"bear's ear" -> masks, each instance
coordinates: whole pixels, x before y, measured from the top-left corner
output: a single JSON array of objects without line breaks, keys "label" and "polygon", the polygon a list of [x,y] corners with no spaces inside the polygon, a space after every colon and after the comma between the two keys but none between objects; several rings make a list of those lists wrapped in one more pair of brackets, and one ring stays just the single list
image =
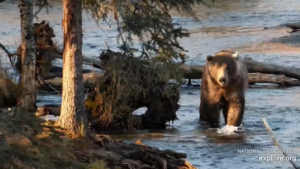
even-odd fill
[{"label": "bear's ear", "polygon": [[208,55],[207,57],[207,61],[211,61],[213,57],[214,56]]},{"label": "bear's ear", "polygon": [[232,57],[236,58],[237,60],[239,57],[239,53],[235,51],[232,53]]}]

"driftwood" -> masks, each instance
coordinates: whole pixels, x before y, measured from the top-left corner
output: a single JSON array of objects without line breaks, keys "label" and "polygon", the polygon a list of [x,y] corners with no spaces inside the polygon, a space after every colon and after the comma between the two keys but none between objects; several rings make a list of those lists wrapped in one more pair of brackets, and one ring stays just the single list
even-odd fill
[{"label": "driftwood", "polygon": [[300,80],[295,80],[287,77],[283,75],[264,74],[258,73],[254,73],[256,74],[249,74],[248,79],[249,77],[249,82],[250,84],[261,83],[266,83],[277,84],[281,86],[300,86]]},{"label": "driftwood", "polygon": [[[273,143],[280,149],[280,151],[285,157],[286,158],[288,159],[291,158],[291,157],[287,155],[286,151],[281,147],[279,143],[276,139],[272,131],[272,130],[267,121],[265,118],[262,118],[264,124],[268,132],[268,133],[272,138]],[[298,166],[294,163],[295,162],[291,160],[287,160],[285,161],[289,161],[291,164],[295,169],[299,169],[299,167],[296,167]]]},{"label": "driftwood", "polygon": [[258,62],[249,58],[243,60],[247,67],[249,73],[259,73],[272,74],[281,75],[285,75],[286,77],[293,78],[300,80],[300,69],[286,66],[287,67],[278,65],[266,63]]}]

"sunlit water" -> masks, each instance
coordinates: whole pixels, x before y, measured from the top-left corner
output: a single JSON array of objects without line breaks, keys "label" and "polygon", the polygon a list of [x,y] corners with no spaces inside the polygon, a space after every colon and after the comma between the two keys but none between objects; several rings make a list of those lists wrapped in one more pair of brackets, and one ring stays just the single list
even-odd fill
[{"label": "sunlit water", "polygon": [[[300,97],[300,87],[286,88],[255,87],[248,90],[246,96],[246,107],[242,130],[236,133],[229,127],[225,127],[221,130],[209,129],[198,121],[199,116],[200,92],[199,87],[190,88],[186,87],[181,90],[180,108],[178,112],[179,121],[175,121],[167,130],[150,130],[110,134],[114,138],[122,139],[129,142],[134,142],[137,138],[148,145],[158,147],[162,149],[172,149],[180,152],[187,153],[189,161],[197,167],[206,169],[241,168],[257,168],[261,169],[270,168],[291,168],[290,162],[277,160],[277,156],[282,154],[270,153],[249,152],[250,150],[257,151],[277,149],[274,145],[263,124],[262,118],[266,118],[271,126],[276,137],[284,149],[293,153],[287,153],[298,161],[294,162],[300,166],[300,153],[299,149],[300,133],[300,107],[299,103]],[[250,57],[259,61],[289,66],[299,67],[300,56],[299,34],[289,35],[286,28],[277,28],[279,24],[298,22],[300,17],[300,1],[296,0],[223,0],[216,2],[215,8],[209,9],[200,5],[195,7],[198,15],[201,19],[201,23],[174,14],[174,21],[180,23],[191,32],[191,37],[179,40],[187,50],[189,55],[188,64],[203,65],[207,55],[223,49],[233,49],[239,51],[242,57]],[[106,49],[105,40],[113,50],[117,48],[116,39],[116,25],[112,23],[112,29],[106,23],[101,23],[99,28],[90,17],[84,16],[84,42],[83,53],[87,56],[96,56],[100,49]],[[19,17],[17,4],[0,3],[0,43],[9,44],[16,48],[16,44],[20,41]],[[62,44],[62,6],[55,5],[48,16],[44,10],[38,18],[49,20],[54,29],[58,43]],[[56,96],[40,95],[38,104],[60,104],[61,98]],[[258,157],[266,157],[270,160],[272,155],[272,161],[261,161]],[[142,113],[145,109],[140,109],[136,113]],[[262,29],[269,26],[271,29]],[[59,66],[62,62],[56,62]],[[199,83],[196,79],[193,83]],[[224,122],[222,118],[222,126]]]}]

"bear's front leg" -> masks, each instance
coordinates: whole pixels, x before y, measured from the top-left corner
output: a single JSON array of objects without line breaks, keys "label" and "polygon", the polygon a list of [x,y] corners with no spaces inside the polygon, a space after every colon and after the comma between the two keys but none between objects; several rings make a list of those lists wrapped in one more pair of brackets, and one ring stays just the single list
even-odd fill
[{"label": "bear's front leg", "polygon": [[219,123],[220,117],[219,105],[217,104],[210,103],[210,102],[206,100],[202,100],[200,104],[200,120],[203,120],[209,123],[211,129],[212,128],[219,128],[220,126],[220,121]]},{"label": "bear's front leg", "polygon": [[245,98],[243,97],[238,98],[240,99],[236,99],[229,101],[228,110],[227,121],[227,125],[239,127],[241,124],[243,120],[244,111],[245,103]]}]

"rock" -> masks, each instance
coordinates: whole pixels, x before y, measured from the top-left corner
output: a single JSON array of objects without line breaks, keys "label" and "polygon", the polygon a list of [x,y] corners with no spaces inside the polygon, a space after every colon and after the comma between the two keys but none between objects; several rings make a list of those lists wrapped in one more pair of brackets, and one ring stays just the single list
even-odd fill
[{"label": "rock", "polygon": [[164,150],[163,153],[166,154],[167,154],[176,158],[176,159],[187,158],[187,155],[184,153],[174,152],[176,151],[170,150]]},{"label": "rock", "polygon": [[141,164],[136,161],[128,159],[126,159],[122,161],[124,163],[122,164],[128,167],[128,168],[132,167],[133,168],[140,168]]},{"label": "rock", "polygon": [[123,158],[119,155],[113,152],[104,150],[105,149],[93,149],[95,150],[90,150],[88,151],[90,154],[95,156],[101,159],[111,160],[116,162],[120,162],[122,159]]},{"label": "rock", "polygon": [[6,141],[9,146],[14,145],[16,145],[22,147],[27,147],[32,145],[32,143],[30,139],[21,134],[17,133],[13,134],[10,134],[5,136]]}]

